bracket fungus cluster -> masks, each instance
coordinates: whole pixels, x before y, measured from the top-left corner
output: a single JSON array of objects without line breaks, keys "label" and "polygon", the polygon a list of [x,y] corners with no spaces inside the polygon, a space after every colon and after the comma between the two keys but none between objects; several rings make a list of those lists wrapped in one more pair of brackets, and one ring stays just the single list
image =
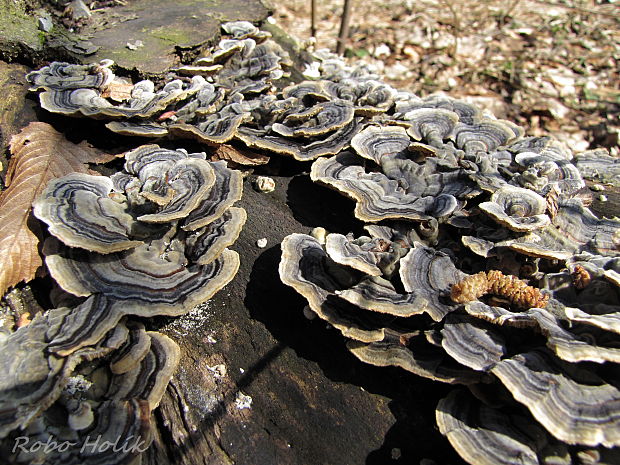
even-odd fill
[{"label": "bracket fungus cluster", "polygon": [[[308,300],[310,310],[342,333],[351,352],[362,361],[379,366],[394,365],[420,376],[459,386],[436,407],[437,426],[463,458],[473,464],[611,463],[620,460],[620,381],[618,377],[620,294],[618,270],[620,220],[597,217],[588,209],[584,193],[585,178],[593,179],[596,163],[588,154],[580,155],[581,163],[565,146],[547,137],[525,137],[522,130],[508,121],[499,120],[469,104],[444,96],[421,97],[398,91],[382,111],[360,121],[358,130],[337,154],[313,161],[310,178],[355,200],[354,216],[365,223],[366,235],[359,237],[332,233],[294,234],[283,239],[280,278]],[[332,62],[324,72],[332,82],[350,82],[350,68]]]},{"label": "bracket fungus cluster", "polygon": [[[30,445],[51,439],[80,445],[44,454],[26,446],[13,451],[15,462],[95,464],[129,463],[149,446],[151,439],[151,412],[158,404],[178,364],[180,352],[176,343],[163,334],[147,330],[135,317],[174,316],[186,313],[212,296],[235,276],[239,265],[239,254],[227,248],[238,238],[246,218],[246,211],[233,205],[242,194],[241,173],[228,168],[225,161],[207,162],[205,154],[165,149],[153,144],[126,152],[124,170],[109,177],[83,174],[71,174],[51,181],[33,205],[34,215],[46,224],[51,235],[44,243],[45,262],[50,274],[61,289],[83,300],[78,306],[51,309],[1,340],[0,364],[7,375],[0,382],[0,438],[19,436],[27,438]],[[113,448],[84,446],[86,439],[99,437],[121,446]]]},{"label": "bracket fungus cluster", "polygon": [[[282,82],[292,64],[287,54],[264,32],[245,22],[223,24],[227,37],[207,56],[176,70],[176,77],[158,88],[150,80],[132,84],[113,75],[110,61],[88,66],[56,63],[27,75],[34,89],[42,89],[40,104],[49,111],[106,120],[108,129],[131,136],[190,138],[209,146],[236,141],[268,155],[277,154],[312,163],[310,178],[355,200],[354,217],[364,222],[367,235],[293,234],[283,240],[280,278],[308,300],[310,310],[342,333],[356,358],[376,366],[392,365],[433,380],[457,386],[436,408],[437,425],[461,456],[472,464],[620,463],[620,380],[618,376],[620,319],[620,220],[597,217],[590,211],[583,193],[586,178],[617,183],[618,160],[594,151],[575,156],[564,145],[548,137],[525,137],[522,129],[461,100],[442,95],[420,96],[393,89],[365,64],[348,65],[330,52],[315,51],[310,80],[286,85]],[[221,162],[206,162],[204,157],[150,145],[128,154],[124,172],[108,178],[73,175],[51,183],[34,210],[56,238],[45,244],[47,266],[62,288],[87,300],[73,310],[61,309],[64,330],[54,333],[59,316],[30,326],[44,329],[31,339],[44,347],[44,358],[31,360],[42,378],[11,381],[15,393],[0,409],[4,433],[30,423],[59,396],[61,381],[81,357],[123,350],[107,368],[118,386],[131,354],[148,358],[147,337],[132,325],[133,347],[118,341],[128,315],[180,314],[210,296],[234,276],[238,258],[226,248],[236,239],[246,214],[231,205],[240,197],[240,179]],[[156,393],[143,392],[121,408],[117,393],[129,391],[121,386],[107,389],[89,409],[129,409],[123,417],[129,425],[143,398],[156,398]]]}]

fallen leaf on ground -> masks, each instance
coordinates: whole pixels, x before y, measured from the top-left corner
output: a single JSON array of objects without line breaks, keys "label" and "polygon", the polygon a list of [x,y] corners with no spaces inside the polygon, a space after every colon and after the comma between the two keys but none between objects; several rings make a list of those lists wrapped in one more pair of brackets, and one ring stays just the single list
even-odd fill
[{"label": "fallen leaf on ground", "polygon": [[42,263],[38,250],[40,231],[38,222],[31,215],[31,204],[51,179],[63,176],[71,172],[92,173],[88,168],[88,163],[104,163],[114,159],[114,155],[107,154],[91,146],[87,143],[73,144],[48,124],[34,121],[10,139],[10,148],[12,155],[9,164],[5,182],[7,187],[0,195],[0,295],[21,281],[30,281]]},{"label": "fallen leaf on ground", "polygon": [[258,153],[247,150],[241,150],[226,144],[221,144],[210,158],[215,161],[218,160],[224,160],[232,162],[238,165],[249,166],[253,166],[265,164],[269,162],[269,157]]}]

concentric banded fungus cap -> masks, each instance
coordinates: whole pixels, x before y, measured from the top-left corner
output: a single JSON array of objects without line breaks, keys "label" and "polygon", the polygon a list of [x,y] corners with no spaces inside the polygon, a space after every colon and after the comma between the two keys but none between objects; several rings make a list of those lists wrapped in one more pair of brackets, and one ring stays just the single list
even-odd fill
[{"label": "concentric banded fungus cap", "polygon": [[225,248],[233,244],[238,237],[247,218],[246,210],[236,207],[230,207],[218,218],[207,225],[188,234],[185,241],[186,245],[185,253],[192,263],[203,265],[209,264],[221,254]]},{"label": "concentric banded fungus cap", "polygon": [[416,244],[400,262],[400,277],[405,290],[418,296],[424,304],[424,311],[430,315],[435,321],[439,321],[447,314],[456,309],[455,305],[448,300],[447,296],[452,285],[467,276],[455,267],[448,255],[442,252],[437,251],[430,247],[426,247],[421,244]]},{"label": "concentric banded fungus cap", "polygon": [[129,330],[128,340],[112,355],[110,362],[110,370],[113,374],[118,375],[128,372],[133,369],[145,358],[151,347],[151,338],[144,328],[144,324],[133,321],[126,323]]},{"label": "concentric banded fungus cap", "polygon": [[[149,447],[153,439],[150,409],[148,401],[134,398],[125,401],[112,399],[102,402],[96,409],[94,413],[94,422],[92,426],[79,432],[78,444],[90,444],[86,441],[90,438],[96,438],[100,440],[100,444],[119,444],[119,447],[84,447],[84,452],[80,453],[81,447],[71,448],[68,454],[63,454],[61,463],[68,465],[93,465],[102,464],[117,465],[135,463],[142,451]],[[130,447],[135,443],[139,444],[139,447]]]},{"label": "concentric banded fungus cap", "polygon": [[230,207],[236,202],[241,199],[243,186],[243,179],[240,171],[229,169],[225,161],[210,162],[215,175],[215,181],[208,193],[198,205],[183,221],[183,229],[187,231],[193,231],[199,228],[207,225],[221,216]]},{"label": "concentric banded fungus cap", "polygon": [[79,65],[62,62],[53,62],[39,70],[28,73],[26,79],[33,85],[29,90],[46,89],[51,89],[60,90],[84,88],[102,89],[113,80],[114,76],[109,67],[114,63],[110,60],[102,60],[99,64]]},{"label": "concentric banded fungus cap", "polygon": [[335,263],[329,258],[319,242],[311,236],[300,234],[293,234],[286,237],[282,243],[282,257],[279,268],[279,272],[282,282],[292,287],[308,300],[310,309],[337,329],[341,331],[344,336],[365,342],[369,342],[382,340],[384,336],[384,327],[395,318],[373,312],[365,311],[337,297],[336,291],[345,289],[355,283],[355,276],[353,271]]},{"label": "concentric banded fungus cap", "polygon": [[123,135],[153,138],[165,137],[168,133],[168,129],[164,126],[158,124],[148,123],[139,123],[128,121],[112,121],[104,125],[112,132]]},{"label": "concentric banded fungus cap", "polygon": [[296,160],[303,161],[313,160],[319,157],[323,156],[336,154],[349,146],[352,137],[362,129],[361,118],[356,118],[347,125],[340,129],[335,131],[326,137],[307,142],[303,142],[281,136],[277,136],[269,134],[265,135],[262,131],[246,127],[240,127],[235,137],[243,142],[249,147],[257,148],[280,154],[293,156]]},{"label": "concentric banded fungus cap", "polygon": [[240,125],[250,120],[252,115],[236,102],[225,106],[217,112],[199,118],[191,124],[187,123],[178,123],[170,125],[168,129],[171,134],[176,136],[190,138],[209,145],[216,145],[228,142],[235,137]]},{"label": "concentric banded fungus cap", "polygon": [[225,249],[220,256],[209,264],[189,267],[185,267],[186,257],[181,254],[169,254],[162,257],[156,247],[145,244],[123,253],[100,255],[64,247],[50,237],[45,244],[46,263],[51,274],[63,289],[75,295],[85,296],[99,292],[114,301],[122,301],[123,313],[144,316],[150,316],[160,314],[173,316],[183,314],[193,307],[207,300],[230,281],[238,271],[239,257],[236,252]]},{"label": "concentric banded fungus cap", "polygon": [[142,243],[130,237],[136,222],[127,211],[127,205],[116,202],[109,197],[114,187],[111,178],[75,173],[51,181],[33,205],[33,211],[36,217],[48,224],[50,232],[68,245],[102,253],[110,253],[132,248]]},{"label": "concentric banded fungus cap", "polygon": [[54,314],[54,326],[63,330],[48,330],[45,335],[49,341],[47,348],[49,352],[59,357],[69,355],[79,349],[93,345],[100,341],[108,331],[112,330],[119,322],[124,314],[119,304],[98,293],[91,296],[81,304],[67,312],[58,312]]},{"label": "concentric banded fungus cap", "polygon": [[530,190],[508,185],[505,186],[494,192],[489,202],[483,202],[478,207],[500,224],[512,230],[521,232],[537,230],[550,224],[550,218],[545,214],[547,207],[546,200],[541,196]]},{"label": "concentric banded fungus cap", "polygon": [[[373,80],[367,80],[365,81],[355,81],[352,91],[354,97],[355,109],[356,115],[371,117],[371,116],[381,114],[387,111],[393,106],[396,90],[387,84]],[[345,88],[345,93],[349,83],[346,81],[341,84],[340,88]]]},{"label": "concentric banded fungus cap", "polygon": [[595,446],[600,444],[606,447],[620,446],[620,391],[588,371],[562,364],[545,351],[531,351],[500,362],[491,370],[512,393],[516,400],[525,405],[537,420],[555,437],[570,444],[581,444]]},{"label": "concentric banded fungus cap", "polygon": [[500,333],[492,325],[467,315],[459,315],[451,314],[446,316],[442,332],[442,346],[450,356],[460,363],[473,369],[486,372],[502,359],[507,352],[506,343]]},{"label": "concentric banded fungus cap", "polygon": [[382,239],[373,239],[363,236],[357,239],[339,234],[331,234],[326,235],[325,249],[330,258],[339,264],[348,266],[371,276],[379,276],[383,273],[379,265],[385,255],[389,255],[390,244],[386,241]]},{"label": "concentric banded fungus cap", "polygon": [[321,159],[314,162],[311,171],[311,180],[319,182],[342,192],[349,197],[357,201],[355,209],[355,216],[363,221],[376,222],[384,219],[395,218],[418,220],[424,220],[432,218],[425,213],[432,208],[434,201],[433,197],[420,198],[419,196],[407,194],[399,185],[397,181],[387,178],[384,174],[375,172],[367,173],[360,158],[348,152],[343,152],[333,157]]},{"label": "concentric banded fungus cap", "polygon": [[222,29],[234,39],[239,39],[251,38],[257,40],[257,42],[271,37],[270,33],[266,31],[261,31],[254,25],[247,21],[233,21],[233,22],[222,23]]},{"label": "concentric banded fungus cap", "polygon": [[443,139],[448,139],[452,134],[459,119],[458,115],[452,111],[442,109],[420,108],[406,113],[403,118],[412,125],[406,132],[417,141],[423,140],[432,146],[437,147],[443,147]]},{"label": "concentric banded fungus cap", "polygon": [[[139,221],[158,223],[165,223],[187,217],[210,193],[211,188],[215,182],[215,173],[210,163],[204,160],[194,158],[181,160],[175,163],[173,167],[165,172],[160,173],[152,185],[146,180],[142,187],[141,195],[153,202],[161,206],[156,213],[142,215],[138,217]],[[162,187],[162,180],[166,182]]]},{"label": "concentric banded fungus cap", "polygon": [[123,344],[127,337],[128,331],[124,325],[118,325],[108,333],[95,345],[73,352],[69,357],[59,357],[47,351],[47,340],[63,328],[59,325],[64,315],[71,310],[65,308],[51,310],[43,315],[37,315],[29,325],[21,327],[6,338],[0,340],[0,367],[4,375],[0,378],[0,391],[3,395],[0,399],[0,438],[6,437],[14,428],[25,427],[57,400],[67,379],[78,364],[85,359],[92,360],[106,355]]},{"label": "concentric banded fungus cap", "polygon": [[184,87],[183,82],[179,80],[174,80],[168,83],[159,91],[155,92],[154,85],[151,81],[140,81],[133,86],[130,99],[122,105],[115,105],[102,96],[101,91],[90,88],[83,88],[63,90],[48,90],[40,94],[40,102],[42,107],[50,112],[76,116],[81,115],[101,119],[132,118],[149,118],[162,111],[169,105],[196,93],[205,84],[205,80],[200,76],[193,76],[190,87]]},{"label": "concentric banded fungus cap", "polygon": [[407,150],[411,143],[411,141],[404,128],[397,126],[369,126],[352,138],[351,143],[351,147],[362,157],[373,161],[380,164],[383,157],[397,157],[406,158]]},{"label": "concentric banded fungus cap", "polygon": [[508,415],[499,410],[482,405],[471,395],[462,390],[454,390],[445,398],[439,401],[436,411],[436,419],[439,430],[450,442],[464,460],[471,464],[482,465],[512,465],[517,463],[521,465],[540,465],[539,458],[546,440],[544,431],[535,425],[530,423],[526,417],[519,415]]},{"label": "concentric banded fungus cap", "polygon": [[143,357],[135,364],[133,368],[122,373],[115,374],[110,380],[105,397],[113,399],[126,400],[137,398],[148,402],[150,411],[155,409],[159,404],[164,392],[178,365],[180,357],[180,348],[173,340],[162,334],[155,332],[147,332],[146,334],[150,341],[148,349]]},{"label": "concentric banded fungus cap", "polygon": [[581,153],[575,157],[574,161],[577,168],[584,178],[595,181],[609,183],[617,187],[620,186],[620,158],[611,156],[605,149],[596,149]]},{"label": "concentric banded fungus cap", "polygon": [[354,109],[351,103],[343,100],[334,100],[332,101],[318,103],[314,106],[300,113],[288,115],[284,120],[284,124],[276,123],[272,125],[272,130],[277,133],[286,137],[311,137],[328,134],[349,124],[354,119]]},{"label": "concentric banded fungus cap", "polygon": [[454,130],[454,137],[457,147],[462,149],[469,153],[485,152],[488,153],[494,151],[499,147],[507,145],[521,135],[522,130],[508,121],[488,120],[471,125],[460,123],[457,124]]},{"label": "concentric banded fungus cap", "polygon": [[426,298],[419,293],[403,293],[398,291],[392,282],[379,276],[364,277],[359,283],[348,289],[336,293],[339,297],[363,309],[375,312],[388,314],[400,317],[407,317],[424,313],[428,307]]},{"label": "concentric banded fungus cap", "polygon": [[449,357],[442,348],[430,340],[434,336],[418,332],[408,333],[386,330],[384,340],[368,343],[357,341],[347,341],[347,348],[361,361],[377,366],[396,366],[422,377],[450,384],[472,384],[480,382],[483,378],[482,374],[459,364]]}]

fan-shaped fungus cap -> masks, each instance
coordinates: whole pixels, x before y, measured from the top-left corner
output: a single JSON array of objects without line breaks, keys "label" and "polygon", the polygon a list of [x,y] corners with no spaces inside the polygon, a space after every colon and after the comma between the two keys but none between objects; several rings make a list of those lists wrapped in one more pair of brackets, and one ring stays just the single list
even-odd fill
[{"label": "fan-shaped fungus cap", "polygon": [[537,420],[555,437],[570,444],[582,444],[594,446],[601,444],[607,447],[620,446],[620,391],[588,371],[562,364],[545,351],[532,351],[503,360],[494,366],[492,371],[512,393],[516,400],[525,405]]},{"label": "fan-shaped fungus cap", "polygon": [[246,210],[236,207],[230,207],[219,217],[205,226],[187,234],[185,253],[191,262],[201,265],[206,265],[210,263],[215,259],[223,252],[225,248],[233,244],[237,239],[247,218]]},{"label": "fan-shaped fungus cap", "polygon": [[25,427],[57,400],[60,395],[65,382],[79,363],[85,359],[92,360],[106,355],[123,344],[127,337],[127,328],[123,325],[118,325],[95,345],[74,352],[67,357],[60,357],[47,351],[48,340],[62,330],[61,322],[63,315],[70,311],[67,307],[51,310],[45,314],[36,316],[28,325],[20,327],[6,338],[0,340],[0,368],[4,374],[0,379],[0,409],[3,413],[0,417],[0,438],[5,438],[14,428]]},{"label": "fan-shaped fungus cap", "polygon": [[225,249],[220,256],[209,264],[186,268],[183,254],[172,254],[162,257],[156,248],[147,244],[135,248],[128,252],[104,255],[91,254],[75,249],[63,247],[56,241],[48,239],[44,247],[46,262],[51,274],[63,289],[76,295],[86,296],[98,292],[115,301],[123,301],[123,311],[127,314],[150,316],[160,314],[173,316],[183,314],[196,305],[207,300],[230,281],[238,271],[239,259],[237,252]]},{"label": "fan-shaped fungus cap", "polygon": [[292,113],[287,116],[282,124],[276,123],[272,125],[272,130],[277,133],[286,137],[312,137],[327,134],[344,127],[352,121],[354,117],[354,109],[350,102],[342,100],[332,100],[334,101],[321,102],[310,108],[302,112],[296,114]]},{"label": "fan-shaped fungus cap", "polygon": [[468,153],[486,152],[486,153],[494,151],[499,147],[504,146],[515,140],[521,134],[522,130],[513,124],[506,121],[492,120],[488,119],[472,125],[462,123],[458,123],[455,127],[453,136],[456,142],[457,147],[461,148]]},{"label": "fan-shaped fungus cap", "polygon": [[251,23],[247,21],[235,21],[231,22],[223,23],[221,27],[227,34],[231,35],[233,39],[239,39],[252,38],[258,41],[264,40],[271,37],[270,33],[266,31],[261,31]]},{"label": "fan-shaped fungus cap", "polygon": [[390,218],[401,218],[415,220],[423,220],[431,218],[426,213],[432,206],[434,201],[433,197],[420,197],[403,192],[397,181],[387,178],[384,174],[375,172],[367,173],[362,165],[363,161],[352,153],[342,152],[333,157],[320,159],[314,162],[311,171],[311,180],[319,182],[342,192],[349,197],[357,201],[355,216],[363,221],[374,222]]},{"label": "fan-shaped fungus cap", "polygon": [[311,141],[305,142],[280,136],[275,136],[270,134],[266,135],[261,131],[255,129],[244,127],[239,128],[236,138],[243,142],[249,147],[257,148],[280,154],[293,156],[297,160],[304,161],[313,160],[319,157],[338,153],[349,146],[352,137],[361,130],[361,118],[356,118],[347,125],[340,129],[335,131],[326,137]]},{"label": "fan-shaped fungus cap", "polygon": [[404,128],[397,126],[369,126],[363,130],[351,139],[351,147],[362,157],[373,161],[380,164],[383,157],[395,157],[406,158],[407,151],[411,141]]},{"label": "fan-shaped fungus cap", "polygon": [[528,423],[528,419],[521,416],[503,414],[501,410],[488,407],[479,403],[469,394],[462,390],[454,390],[445,398],[439,401],[436,411],[436,419],[439,430],[446,437],[464,460],[471,464],[482,465],[512,465],[516,463],[523,465],[540,465],[539,459],[545,434],[540,428]]},{"label": "fan-shaped fungus cap", "polygon": [[204,199],[198,205],[183,221],[183,229],[187,231],[193,231],[212,222],[221,216],[230,207],[242,197],[243,181],[241,172],[229,169],[225,161],[210,162],[215,175],[215,182]]},{"label": "fan-shaped fungus cap", "polygon": [[113,189],[111,178],[75,173],[51,181],[33,205],[33,211],[36,217],[48,224],[50,232],[68,245],[102,253],[110,253],[133,248],[143,242],[130,238],[132,229],[135,225],[135,220],[127,211],[127,205],[115,201],[109,196]]},{"label": "fan-shaped fungus cap", "polygon": [[53,62],[39,70],[28,73],[26,79],[33,85],[29,90],[45,89],[64,90],[68,89],[89,88],[100,89],[104,87],[113,80],[114,76],[109,67],[114,63],[110,60],[103,60],[98,64],[80,65],[61,62]]},{"label": "fan-shaped fungus cap", "polygon": [[390,245],[387,241],[381,240],[373,240],[367,237],[362,237],[355,239],[339,234],[328,234],[326,237],[325,249],[330,258],[337,263],[348,266],[371,276],[380,276],[382,272],[381,268],[378,266],[382,258],[388,252]]},{"label": "fan-shaped fungus cap", "polygon": [[507,352],[506,343],[500,333],[490,324],[476,319],[467,315],[460,315],[450,314],[445,318],[442,332],[442,346],[450,356],[462,364],[476,370],[487,371],[500,361]]},{"label": "fan-shaped fungus cap", "polygon": [[168,134],[168,129],[164,126],[158,124],[148,123],[140,123],[128,121],[112,121],[104,125],[112,132],[123,135],[153,138],[157,138],[165,136]]},{"label": "fan-shaped fungus cap", "polygon": [[420,108],[405,113],[404,118],[411,126],[406,132],[417,141],[425,140],[429,145],[436,147],[443,147],[443,139],[448,139],[452,134],[459,119],[458,115],[452,111],[443,109]]},{"label": "fan-shaped fungus cap", "polygon": [[354,283],[354,276],[352,271],[335,263],[329,258],[320,243],[311,236],[300,234],[293,234],[286,237],[282,243],[282,257],[279,268],[280,278],[286,284],[292,287],[308,300],[310,308],[321,318],[342,332],[344,336],[366,342],[382,340],[384,335],[383,329],[393,317],[387,317],[374,312],[365,311],[337,297],[337,291],[345,289]]},{"label": "fan-shaped fungus cap", "polygon": [[90,88],[84,88],[61,90],[48,90],[40,94],[40,102],[42,107],[50,112],[76,116],[81,115],[101,119],[128,118],[148,118],[153,116],[158,112],[163,111],[167,106],[184,99],[197,92],[206,84],[203,76],[193,76],[190,87],[184,87],[183,82],[179,80],[174,80],[168,83],[159,91],[155,92],[153,83],[147,80],[136,83],[131,90],[131,97],[127,102],[121,105],[114,105],[102,96],[101,91]]},{"label": "fan-shaped fungus cap", "polygon": [[133,369],[145,358],[151,347],[151,338],[145,330],[144,325],[139,322],[128,322],[127,326],[129,330],[129,334],[126,342],[112,355],[110,363],[110,370],[113,374],[118,375],[126,373]]},{"label": "fan-shaped fungus cap", "polygon": [[424,304],[424,309],[435,321],[439,321],[447,314],[456,308],[453,304],[447,302],[446,298],[452,285],[462,279],[466,275],[456,268],[449,257],[445,253],[436,251],[432,248],[416,243],[406,256],[401,259],[399,273],[404,287],[407,292],[416,294]]},{"label": "fan-shaped fungus cap", "polygon": [[408,333],[397,332],[392,330],[385,330],[385,337],[382,341],[367,343],[356,341],[347,341],[347,347],[357,358],[366,363],[377,366],[396,366],[422,377],[451,384],[473,384],[482,381],[482,374],[459,364],[449,357],[442,348],[429,340],[429,335],[420,332]]},{"label": "fan-shaped fungus cap", "polygon": [[547,204],[544,198],[533,191],[509,185],[505,186],[494,192],[489,202],[484,202],[479,205],[479,208],[493,218],[494,220],[512,230],[521,232],[537,230],[546,226],[550,223],[550,219],[545,213],[547,208]]},{"label": "fan-shaped fungus cap", "polygon": [[158,332],[147,332],[146,336],[150,339],[150,343],[144,356],[129,370],[111,377],[105,397],[120,400],[129,400],[136,397],[149,403],[149,410],[155,409],[159,404],[165,390],[177,367],[180,357],[180,348],[173,340]]},{"label": "fan-shaped fungus cap", "polygon": [[141,195],[160,206],[156,213],[142,215],[138,217],[139,221],[158,223],[165,223],[187,217],[210,193],[211,189],[215,182],[215,174],[211,164],[203,159],[188,158],[177,162],[168,170],[162,172],[150,183],[150,179],[144,179],[142,188]]}]

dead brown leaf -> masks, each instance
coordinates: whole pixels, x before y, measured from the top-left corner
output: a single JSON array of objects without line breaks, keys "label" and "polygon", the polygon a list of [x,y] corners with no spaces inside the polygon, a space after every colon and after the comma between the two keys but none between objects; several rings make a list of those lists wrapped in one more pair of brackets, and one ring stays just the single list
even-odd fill
[{"label": "dead brown leaf", "polygon": [[21,281],[30,281],[42,263],[38,250],[39,224],[30,214],[32,202],[42,191],[50,179],[63,176],[72,172],[90,173],[87,163],[106,163],[116,156],[104,153],[85,142],[76,145],[70,142],[48,124],[34,121],[10,139],[11,157],[6,177],[6,189],[0,195],[0,295]]},{"label": "dead brown leaf", "polygon": [[249,166],[254,166],[268,163],[270,158],[268,156],[247,150],[241,150],[226,144],[221,144],[212,155],[211,159],[215,161],[220,160],[224,160],[232,162],[238,165]]},{"label": "dead brown leaf", "polygon": [[113,81],[102,91],[101,97],[105,98],[109,98],[117,102],[122,102],[127,100],[131,98],[131,92],[134,88],[134,84],[117,81]]}]

